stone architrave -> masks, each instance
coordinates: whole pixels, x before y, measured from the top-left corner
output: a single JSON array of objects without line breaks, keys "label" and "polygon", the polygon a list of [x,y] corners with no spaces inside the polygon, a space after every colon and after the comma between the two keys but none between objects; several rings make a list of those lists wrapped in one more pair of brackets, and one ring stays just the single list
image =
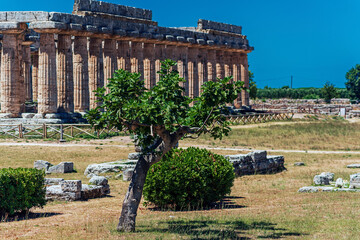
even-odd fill
[{"label": "stone architrave", "polygon": [[73,67],[73,59],[72,44],[71,35],[65,35],[59,34],[58,37],[57,65],[57,75],[58,107],[58,112],[74,112],[74,90]]},{"label": "stone architrave", "polygon": [[149,89],[152,87],[151,83],[154,83],[156,78],[155,77],[155,69],[154,48],[154,44],[150,43],[144,43],[144,59],[143,63],[144,69],[144,76],[145,86],[148,90]]},{"label": "stone architrave", "polygon": [[42,33],[40,36],[39,61],[38,86],[38,114],[57,113],[57,100],[56,67],[56,52],[54,34],[50,33]]},{"label": "stone architrave", "polygon": [[197,97],[198,93],[198,69],[197,62],[199,49],[194,47],[192,47],[188,49],[188,69],[189,95],[187,95],[191,98]]},{"label": "stone architrave", "polygon": [[[116,48],[116,40],[114,39],[105,39],[104,42],[104,47],[103,51],[104,57],[103,56],[104,66],[104,86],[106,87],[108,85],[109,81],[113,76],[114,73],[117,68]],[[108,88],[107,91],[108,93]]]},{"label": "stone architrave", "polygon": [[141,75],[141,79],[143,79],[143,43],[141,42],[136,42],[132,41],[131,44],[131,72],[136,73],[140,73]]},{"label": "stone architrave", "polygon": [[155,66],[156,78],[154,83],[151,83],[151,87],[155,85],[159,80],[160,77],[158,73],[157,75],[157,72],[160,71],[161,65],[161,61],[165,60],[166,53],[165,52],[165,45],[161,44],[155,44],[155,50],[154,48],[155,56]]},{"label": "stone architrave", "polygon": [[[241,54],[241,81],[245,82],[244,83],[244,87],[249,88],[249,81],[248,66],[247,55],[245,54]],[[244,90],[243,89],[241,95],[242,101],[242,105],[248,106],[249,104],[249,95],[248,91]]]},{"label": "stone architrave", "polygon": [[216,53],[216,77],[222,79],[224,76],[224,51],[220,50],[217,50]]},{"label": "stone architrave", "polygon": [[32,72],[31,70],[32,78],[32,99],[33,101],[37,101],[38,99],[38,73],[39,61],[39,57],[38,52],[33,52],[31,56]]},{"label": "stone architrave", "polygon": [[31,55],[30,46],[28,42],[25,46],[24,44],[22,49],[23,51],[22,61],[23,63],[23,73],[24,83],[25,93],[24,98],[25,96],[25,101],[32,101],[32,91],[31,72]]},{"label": "stone architrave", "polygon": [[130,54],[130,42],[125,40],[120,40],[116,43],[118,44],[117,49],[117,61],[118,67],[119,69],[123,69],[129,71],[131,71]]},{"label": "stone architrave", "polygon": [[24,88],[19,84],[22,80],[21,79],[21,60],[22,56],[18,53],[21,53],[21,44],[23,36],[22,34],[10,34],[4,33],[2,42],[1,65],[1,113],[10,113],[12,117],[18,117],[22,111],[23,107],[23,103],[21,101],[23,95],[24,97]]},{"label": "stone architrave", "polygon": [[207,53],[207,60],[208,58],[207,65],[207,80],[210,81],[215,81],[216,79],[216,51],[212,49],[209,49]]},{"label": "stone architrave", "polygon": [[89,108],[89,90],[88,67],[88,58],[87,39],[86,37],[76,36],[74,40],[74,49],[73,62],[74,68],[73,66],[74,88],[74,112],[86,112]]},{"label": "stone architrave", "polygon": [[104,86],[104,78],[102,68],[103,55],[102,54],[102,39],[96,38],[90,38],[89,45],[89,65],[88,63],[89,71],[89,78],[90,110],[95,108],[100,104],[96,102],[97,98],[94,91],[98,89],[99,88]]}]

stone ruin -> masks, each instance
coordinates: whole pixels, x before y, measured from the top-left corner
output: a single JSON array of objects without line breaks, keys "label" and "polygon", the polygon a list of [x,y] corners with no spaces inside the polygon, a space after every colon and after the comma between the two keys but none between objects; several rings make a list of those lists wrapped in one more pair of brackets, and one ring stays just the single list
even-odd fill
[{"label": "stone ruin", "polygon": [[[235,175],[238,176],[258,174],[264,174],[275,173],[280,172],[287,169],[284,166],[284,156],[268,156],[266,151],[255,151],[247,154],[225,155],[225,158],[229,160],[233,164]],[[92,164],[87,167],[83,174],[89,178],[100,175],[104,175],[115,174],[115,178],[120,178],[121,176],[124,181],[130,181],[140,153],[130,153],[128,156],[129,160],[122,160],[114,162],[110,162],[97,164]]]},{"label": "stone ruin", "polygon": [[[195,97],[199,95],[201,85],[205,82],[232,75],[234,81],[245,81],[245,86],[249,87],[247,54],[253,50],[242,31],[243,27],[200,19],[196,27],[182,27],[178,28],[162,27],[152,20],[152,11],[92,0],[75,0],[73,14],[54,12],[0,12],[1,55],[0,82],[1,118],[14,118],[23,117],[39,119],[71,118],[73,113],[81,114],[98,105],[94,90],[107,85],[108,81],[116,69],[123,69],[141,74],[147,88],[153,87],[160,78],[156,73],[160,68],[160,60],[171,59],[177,62],[177,71],[186,81],[183,85],[188,96]],[[237,108],[249,105],[249,94],[244,90],[234,104]],[[37,102],[36,109],[26,109],[25,102]],[[22,114],[31,111],[36,114]]]},{"label": "stone ruin", "polygon": [[34,168],[40,170],[45,170],[46,175],[47,174],[56,173],[69,173],[74,172],[74,166],[73,162],[62,162],[55,166],[47,161],[42,160],[38,160],[34,162]]}]

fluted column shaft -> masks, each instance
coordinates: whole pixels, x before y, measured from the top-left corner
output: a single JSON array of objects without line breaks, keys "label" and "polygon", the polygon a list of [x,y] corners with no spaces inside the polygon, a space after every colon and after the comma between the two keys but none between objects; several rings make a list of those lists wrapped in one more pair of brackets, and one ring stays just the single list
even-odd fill
[{"label": "fluted column shaft", "polygon": [[88,67],[88,60],[87,41],[87,37],[82,37],[76,36],[74,40],[74,49],[73,62],[74,68],[73,66],[74,86],[74,112],[86,112],[89,108],[89,90]]},{"label": "fluted column shaft", "polygon": [[89,86],[90,110],[95,108],[100,104],[96,102],[97,98],[94,91],[98,89],[99,88],[104,86],[104,72],[102,71],[103,63],[102,65],[103,60],[102,49],[102,39],[94,38],[90,38],[89,47],[89,62],[88,66],[89,70]]},{"label": "fluted column shaft", "polygon": [[155,83],[151,83],[151,86],[153,86],[159,81],[160,77],[160,75],[156,73],[161,70],[161,61],[165,60],[166,53],[165,46],[166,45],[160,44],[155,44],[155,51],[154,49],[155,55],[155,65],[156,79],[155,77],[156,82]]},{"label": "fluted column shaft", "polygon": [[143,43],[141,42],[131,42],[131,72],[133,72],[140,73],[142,76],[141,78],[143,79]]},{"label": "fluted column shaft", "polygon": [[224,78],[224,51],[220,50],[217,50],[216,53],[216,77],[221,79]]},{"label": "fluted column shaft", "polygon": [[31,54],[31,62],[32,68],[31,66],[32,72],[31,70],[32,92],[32,99],[33,101],[37,101],[38,99],[38,73],[39,61],[39,57],[38,52]]},{"label": "fluted column shaft", "polygon": [[[176,47],[177,59],[177,69],[181,78],[187,79],[187,60],[188,48],[183,46],[178,46]],[[180,85],[185,88],[185,91],[188,87],[188,82],[181,82]]]},{"label": "fluted column shaft", "polygon": [[25,101],[32,101],[32,91],[31,72],[31,56],[30,45],[24,45],[22,51],[23,49],[23,75],[24,79],[25,97]]},{"label": "fluted column shaft", "polygon": [[64,35],[60,34],[58,37],[57,65],[57,86],[58,96],[57,100],[58,108],[58,112],[74,112],[74,90],[73,67],[73,61],[72,44],[71,35]]},{"label": "fluted column shaft", "polygon": [[56,66],[56,50],[55,45],[54,34],[48,33],[42,33],[40,36],[39,61],[38,86],[38,114],[57,113],[57,99]]},{"label": "fluted column shaft", "polygon": [[24,90],[23,85],[21,88],[21,75],[20,71],[21,67],[21,50],[22,34],[4,34],[2,43],[1,64],[1,113],[10,113],[14,117],[18,117],[23,109],[23,104],[21,100],[24,94]]},{"label": "fluted column shaft", "polygon": [[130,47],[130,43],[131,42],[122,40],[117,42],[118,45],[117,50],[117,61],[118,67],[119,69],[123,69],[129,71],[131,71],[130,52],[131,48]]},{"label": "fluted column shaft", "polygon": [[[240,63],[240,57],[239,53],[233,53],[232,56],[232,61],[233,77],[233,81],[234,83],[238,81],[240,81],[240,68],[241,70]],[[240,108],[242,104],[241,97],[241,93],[239,93],[238,96],[238,98],[234,100],[234,104],[235,108]]]},{"label": "fluted column shaft", "polygon": [[189,48],[188,51],[188,79],[189,87],[188,96],[192,98],[196,97],[198,94],[198,74],[197,67],[198,69],[197,62],[198,55],[199,49],[197,48]]},{"label": "fluted column shaft", "polygon": [[156,79],[155,73],[156,75],[155,68],[155,61],[154,44],[150,43],[144,43],[144,63],[143,61],[144,67],[144,76],[145,86],[148,90],[149,89],[153,86],[152,83],[153,83],[157,80]]},{"label": "fluted column shaft", "polygon": [[201,48],[200,50],[199,48],[198,61],[198,86],[197,93],[198,91],[198,96],[200,96],[202,92],[201,88],[204,83],[204,82],[208,81],[207,76],[207,50],[203,48]]},{"label": "fluted column shaft", "polygon": [[208,53],[207,72],[208,75],[207,78],[208,81],[215,81],[216,79],[216,51],[211,49],[207,51],[209,52]]},{"label": "fluted column shaft", "polygon": [[[248,67],[248,63],[247,56],[246,54],[242,54],[241,57],[241,81],[245,82],[244,87],[249,88],[249,80]],[[249,104],[249,95],[248,91],[244,90],[242,92],[242,105],[248,106]]]},{"label": "fluted column shaft", "polygon": [[108,39],[104,40],[104,84],[106,87],[109,82],[109,79],[112,78],[114,73],[117,68],[116,48],[116,40],[112,39]]}]

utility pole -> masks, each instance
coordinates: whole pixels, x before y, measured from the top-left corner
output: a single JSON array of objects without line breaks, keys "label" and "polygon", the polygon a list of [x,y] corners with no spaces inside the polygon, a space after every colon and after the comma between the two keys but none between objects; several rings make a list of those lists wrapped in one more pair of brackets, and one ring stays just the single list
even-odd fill
[{"label": "utility pole", "polygon": [[293,76],[291,74],[291,87],[290,87],[292,90],[293,86]]}]

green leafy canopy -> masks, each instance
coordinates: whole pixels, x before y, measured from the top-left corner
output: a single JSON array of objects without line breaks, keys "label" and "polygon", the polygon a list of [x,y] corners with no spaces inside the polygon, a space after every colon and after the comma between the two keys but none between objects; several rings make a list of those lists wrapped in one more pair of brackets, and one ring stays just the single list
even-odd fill
[{"label": "green leafy canopy", "polygon": [[172,70],[176,63],[171,60],[164,60],[161,65],[161,69],[158,73],[160,77],[156,85],[150,89],[146,89],[139,73],[131,73],[122,69],[117,70],[107,86],[107,90],[103,88],[98,89],[96,95],[98,99],[99,106],[89,111],[87,115],[88,121],[98,129],[115,127],[120,130],[127,129],[133,134],[137,134],[140,146],[147,146],[159,137],[159,132],[153,129],[158,129],[171,135],[181,132],[185,132],[184,137],[189,136],[198,136],[203,133],[209,133],[215,138],[221,138],[230,131],[229,124],[222,114],[222,110],[227,103],[232,103],[238,96],[243,87],[243,82],[239,81],[234,83],[230,83],[231,77],[205,82],[201,87],[201,95],[192,99],[185,95],[185,90],[180,84],[187,84],[185,80],[179,76],[178,71]]}]

